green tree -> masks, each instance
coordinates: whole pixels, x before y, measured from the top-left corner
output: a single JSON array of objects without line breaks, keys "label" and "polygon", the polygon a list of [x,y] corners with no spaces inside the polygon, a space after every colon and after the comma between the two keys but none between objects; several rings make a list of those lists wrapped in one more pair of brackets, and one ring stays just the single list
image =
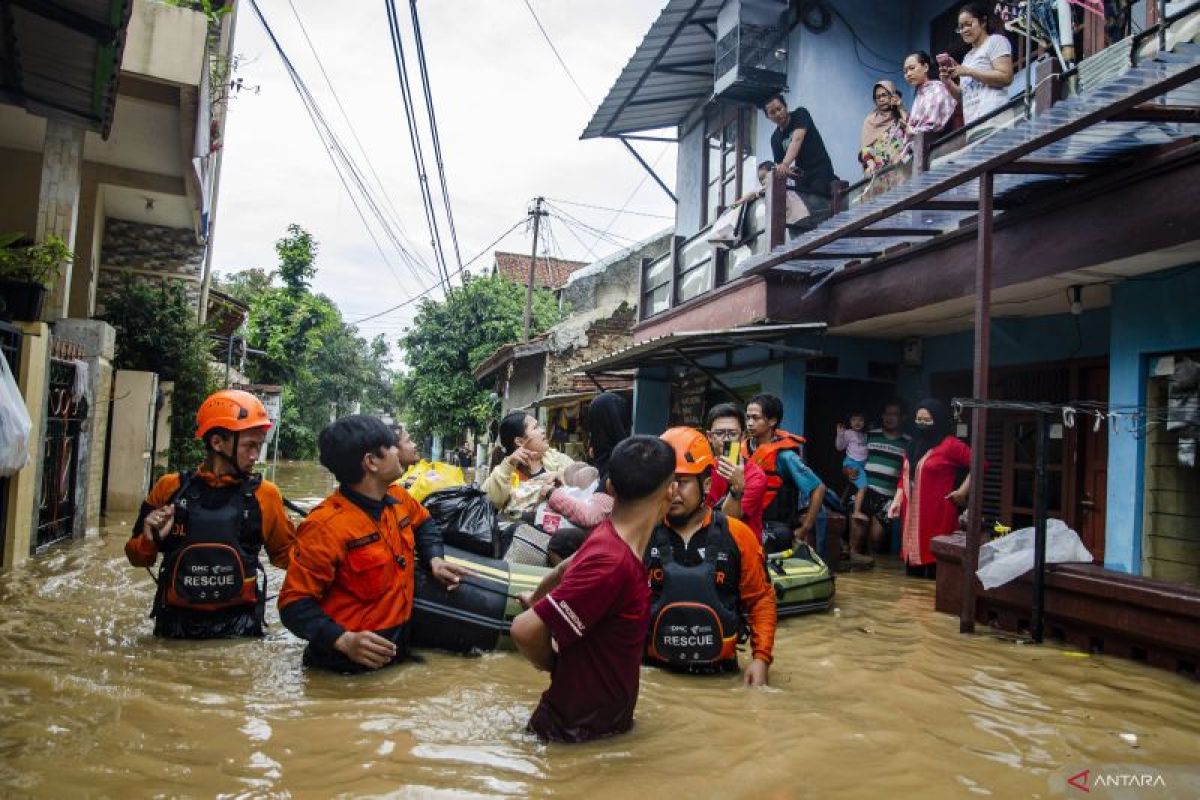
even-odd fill
[{"label": "green tree", "polygon": [[169,464],[172,470],[193,468],[203,456],[202,446],[194,437],[195,415],[205,397],[217,387],[217,380],[209,366],[212,356],[208,331],[198,323],[194,304],[190,301],[182,283],[173,281],[154,286],[139,277],[122,282],[105,300],[105,312],[101,317],[116,329],[115,368],[156,372],[162,381],[174,381],[172,425]]},{"label": "green tree", "polygon": [[254,382],[283,386],[283,414],[280,432],[280,452],[289,458],[307,458],[315,455],[317,434],[333,418],[350,412],[358,404],[367,412],[395,412],[395,398],[389,348],[381,336],[369,342],[344,322],[339,310],[327,296],[312,293],[308,285],[316,274],[317,243],[308,232],[294,223],[275,246],[281,262],[277,271],[245,270],[223,278],[220,288],[251,306],[245,335],[252,347],[265,353],[248,360],[247,373]]},{"label": "green tree", "polygon": [[297,224],[293,223],[287,227],[288,235],[277,241],[275,248],[280,260],[279,272],[286,288],[295,293],[308,289],[316,272],[315,262],[318,249],[317,245],[311,234]]},{"label": "green tree", "polygon": [[[452,289],[442,302],[423,300],[411,327],[400,340],[407,370],[398,383],[400,409],[419,433],[459,434],[469,431],[482,433],[496,413],[495,394],[476,386],[471,371],[501,346],[521,340],[526,287],[500,276],[464,278],[463,286]],[[559,321],[560,313],[555,296],[549,290],[539,289],[535,292],[531,330],[538,335]]]}]

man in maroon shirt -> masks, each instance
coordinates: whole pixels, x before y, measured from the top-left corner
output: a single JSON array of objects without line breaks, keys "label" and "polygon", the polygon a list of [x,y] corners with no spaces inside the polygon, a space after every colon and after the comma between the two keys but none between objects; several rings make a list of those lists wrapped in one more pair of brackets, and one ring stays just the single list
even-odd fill
[{"label": "man in maroon shirt", "polygon": [[675,454],[670,446],[657,437],[633,436],[620,443],[611,454],[607,487],[615,502],[610,519],[594,529],[574,556],[550,573],[531,597],[522,600],[532,606],[512,621],[511,636],[519,651],[539,669],[551,672],[551,683],[529,721],[529,729],[544,740],[579,742],[630,730],[638,694],[640,669],[649,623],[650,596],[647,573],[642,558],[652,532],[666,513],[674,480]]},{"label": "man in maroon shirt", "polygon": [[[718,456],[716,467],[711,477],[711,486],[705,502],[710,509],[721,510],[726,516],[743,521],[762,542],[763,533],[763,514],[768,477],[761,467],[745,459],[747,454],[740,451],[745,428],[744,411],[735,403],[724,403],[713,407],[707,417],[707,435],[714,454]],[[737,443],[739,451],[736,461],[729,459],[731,443]]]}]

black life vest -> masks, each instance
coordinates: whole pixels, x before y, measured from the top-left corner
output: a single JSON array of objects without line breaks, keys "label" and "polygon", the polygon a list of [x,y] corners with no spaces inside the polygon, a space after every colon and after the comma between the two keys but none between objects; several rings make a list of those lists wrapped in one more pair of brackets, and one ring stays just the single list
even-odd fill
[{"label": "black life vest", "polygon": [[[262,609],[265,605],[265,572],[258,557],[263,543],[261,511],[255,493],[262,479],[256,474],[237,484],[215,488],[190,473],[182,473],[180,487],[172,499],[177,534],[164,537],[161,546],[164,558],[159,573],[155,615],[160,620],[163,635],[188,637],[236,635],[261,635]],[[170,617],[181,617],[187,624],[171,625]],[[248,617],[244,622],[232,621],[231,617]]]},{"label": "black life vest", "polygon": [[652,534],[644,561],[649,572],[652,597],[650,635],[646,654],[652,660],[679,667],[690,668],[736,661],[736,646],[744,626],[740,605],[740,554],[724,515],[714,511],[712,521],[705,531],[698,531],[694,536],[705,536],[703,560],[696,564],[681,563],[686,557],[686,548],[677,548],[670,528],[660,524]]}]

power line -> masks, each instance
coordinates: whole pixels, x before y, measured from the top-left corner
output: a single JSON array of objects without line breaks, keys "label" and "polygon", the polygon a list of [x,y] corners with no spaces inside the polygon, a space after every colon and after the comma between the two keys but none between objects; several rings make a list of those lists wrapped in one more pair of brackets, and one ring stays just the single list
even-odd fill
[{"label": "power line", "polygon": [[526,6],[533,18],[540,32],[552,51],[559,64],[584,101],[590,106],[594,105],[568,66],[551,39],[549,35],[533,8],[529,0],[524,0]]},{"label": "power line", "polygon": [[391,216],[390,221],[408,238],[401,220],[394,203],[359,137],[351,120],[336,91],[293,0],[287,0],[302,34],[317,65],[319,71],[342,117],[370,172]]},{"label": "power line", "polygon": [[[620,210],[616,213],[605,228],[603,233],[607,234],[612,227],[624,212],[624,210],[637,194],[650,176],[650,171],[648,170],[623,203]],[[671,146],[667,144],[650,165],[650,170],[652,170]],[[599,235],[587,252],[587,257],[591,257],[596,245],[600,240]]]},{"label": "power line", "polygon": [[423,92],[429,119],[436,166],[448,224],[455,254],[456,263],[461,270],[462,262],[444,169],[438,128],[432,96],[432,91],[428,73],[417,9],[417,0],[410,0],[410,8]]},{"label": "power line", "polygon": [[281,60],[288,76],[301,99],[304,108],[360,220],[375,244],[388,269],[401,288],[406,288],[383,251],[359,204],[351,185],[356,187],[366,205],[373,213],[383,231],[412,272],[414,265],[428,271],[428,267],[407,248],[389,223],[365,182],[361,172],[332,129],[320,108],[255,1],[251,0],[251,7]]},{"label": "power line", "polygon": [[[452,277],[465,271],[474,263],[515,230],[526,223],[527,219],[523,217],[501,234],[450,276]],[[426,296],[437,287],[432,287],[392,307],[346,324],[351,325],[356,325],[379,317],[400,309]]]},{"label": "power line", "polygon": [[435,210],[429,189],[423,153],[417,124],[399,24],[399,19],[394,0],[385,0],[394,59],[401,90],[403,105],[425,214],[436,262],[445,291],[449,291],[449,273],[445,260]]},{"label": "power line", "polygon": [[647,217],[668,220],[673,220],[674,216],[658,214],[653,213],[618,209],[618,208],[585,203],[557,198],[547,198],[547,200],[558,203],[598,210],[613,212],[620,212],[627,215]]}]

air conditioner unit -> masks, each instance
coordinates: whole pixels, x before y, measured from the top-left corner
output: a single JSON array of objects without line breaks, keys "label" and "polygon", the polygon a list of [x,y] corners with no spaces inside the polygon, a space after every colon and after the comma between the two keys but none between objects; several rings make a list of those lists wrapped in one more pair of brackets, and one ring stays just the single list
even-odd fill
[{"label": "air conditioner unit", "polygon": [[757,103],[785,89],[787,84],[787,26],[788,0],[726,0],[718,13],[715,67],[714,98]]}]

